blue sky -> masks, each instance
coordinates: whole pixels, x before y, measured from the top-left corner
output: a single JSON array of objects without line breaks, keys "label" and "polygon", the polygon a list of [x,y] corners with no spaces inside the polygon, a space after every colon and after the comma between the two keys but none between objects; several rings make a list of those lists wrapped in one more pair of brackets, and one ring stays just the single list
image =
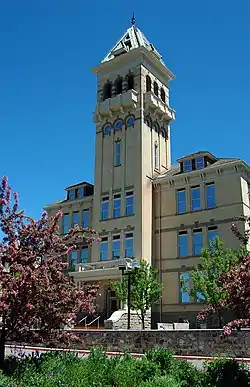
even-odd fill
[{"label": "blue sky", "polygon": [[220,157],[239,157],[250,163],[249,147],[250,59],[249,43],[250,39],[249,20],[250,4],[248,0],[240,0],[236,3],[224,0],[206,2],[177,0],[173,1],[157,0],[153,9],[146,1],[96,0],[89,1],[77,0],[66,1],[58,0],[11,0],[1,4],[0,21],[0,112],[1,152],[0,175],[8,174],[13,189],[19,192],[22,206],[28,214],[37,218],[40,214],[43,206],[64,196],[64,188],[81,180],[93,181],[95,128],[92,119],[96,95],[96,79],[90,69],[100,62],[130,24],[131,15],[134,10],[138,26],[161,53],[167,65],[177,78],[171,83],[171,105],[176,111],[176,120],[172,127],[172,160],[189,153],[205,149]]}]

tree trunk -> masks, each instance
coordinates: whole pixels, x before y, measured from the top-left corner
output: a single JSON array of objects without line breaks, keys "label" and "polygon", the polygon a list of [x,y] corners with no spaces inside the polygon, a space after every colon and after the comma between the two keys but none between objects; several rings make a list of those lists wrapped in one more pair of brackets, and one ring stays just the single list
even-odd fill
[{"label": "tree trunk", "polygon": [[145,328],[144,314],[143,310],[142,312],[141,310],[141,314],[142,326],[143,331]]},{"label": "tree trunk", "polygon": [[6,340],[6,336],[4,328],[3,327],[1,331],[0,342],[0,369],[3,369],[4,368],[5,356],[5,348]]},{"label": "tree trunk", "polygon": [[222,329],[223,327],[222,321],[222,317],[220,311],[217,311],[217,314],[219,322],[219,328]]}]

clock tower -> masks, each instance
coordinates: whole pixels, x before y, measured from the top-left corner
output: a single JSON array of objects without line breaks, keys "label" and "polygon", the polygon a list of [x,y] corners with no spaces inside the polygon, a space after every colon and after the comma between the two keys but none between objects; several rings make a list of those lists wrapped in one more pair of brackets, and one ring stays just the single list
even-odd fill
[{"label": "clock tower", "polygon": [[104,58],[100,65],[94,68],[97,78],[97,102],[94,117],[96,127],[94,199],[93,206],[93,228],[98,232],[102,239],[101,245],[93,249],[92,261],[97,262],[104,257],[115,258],[134,257],[138,259],[144,258],[151,264],[152,256],[152,188],[152,179],[170,168],[170,123],[174,118],[174,111],[170,108],[169,95],[169,82],[175,77],[164,63],[160,54],[135,24],[133,17],[132,25]]}]

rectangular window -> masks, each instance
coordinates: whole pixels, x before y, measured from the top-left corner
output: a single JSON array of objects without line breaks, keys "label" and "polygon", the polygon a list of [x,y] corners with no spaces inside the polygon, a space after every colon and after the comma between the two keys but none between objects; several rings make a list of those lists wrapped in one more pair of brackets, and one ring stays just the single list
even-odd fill
[{"label": "rectangular window", "polygon": [[82,211],[82,226],[86,228],[90,227],[89,226],[89,209],[86,209]]},{"label": "rectangular window", "polygon": [[81,249],[80,257],[81,261],[82,264],[86,264],[88,262],[88,258],[89,252],[88,246],[83,246]]},{"label": "rectangular window", "polygon": [[193,230],[193,255],[195,256],[199,256],[201,254],[201,250],[203,247],[203,240],[202,229],[197,229]]},{"label": "rectangular window", "polygon": [[68,199],[70,200],[74,200],[75,198],[75,193],[76,193],[74,189],[73,189],[69,191],[68,192]]},{"label": "rectangular window", "polygon": [[115,145],[115,166],[117,166],[121,165],[121,142],[119,141],[120,142],[116,142]]},{"label": "rectangular window", "polygon": [[[196,302],[199,303],[204,303],[205,299],[204,295],[200,292],[197,292],[196,295]],[[204,276],[204,272],[201,272],[202,276],[203,278]]]},{"label": "rectangular window", "polygon": [[125,257],[128,258],[133,258],[134,256],[134,238],[133,233],[129,233],[125,234]]},{"label": "rectangular window", "polygon": [[63,232],[64,234],[68,233],[68,232],[70,228],[70,214],[64,214],[63,217]]},{"label": "rectangular window", "polygon": [[209,227],[207,233],[208,244],[210,244],[211,240],[212,242],[213,240],[217,235],[218,237],[218,230],[216,226],[212,227]]},{"label": "rectangular window", "polygon": [[78,251],[72,251],[71,254],[71,259],[70,266],[75,266],[77,264],[78,260]]},{"label": "rectangular window", "polygon": [[120,235],[115,235],[114,237],[113,235],[112,248],[112,258],[115,259],[119,259],[120,257]]},{"label": "rectangular window", "polygon": [[156,142],[154,145],[154,169],[159,169],[158,156],[158,145]]},{"label": "rectangular window", "polygon": [[187,231],[180,231],[178,237],[178,253],[179,257],[187,257],[189,255],[188,248],[188,236]]},{"label": "rectangular window", "polygon": [[[190,285],[190,276],[189,272],[185,272],[180,274],[180,284],[181,282],[180,289],[180,302],[183,303],[190,303],[190,296],[188,292],[184,290],[186,289],[184,288],[189,289]],[[183,285],[182,283],[183,281]]]},{"label": "rectangular window", "polygon": [[206,204],[206,208],[215,208],[216,206],[215,190],[215,186],[214,183],[210,183],[206,184],[205,188]]},{"label": "rectangular window", "polygon": [[101,210],[101,220],[105,220],[109,218],[109,197],[104,197],[103,199],[102,197]]},{"label": "rectangular window", "polygon": [[130,191],[126,192],[125,207],[126,205],[126,216],[134,214],[134,198],[133,191]]},{"label": "rectangular window", "polygon": [[120,194],[116,194],[114,195],[113,206],[113,217],[116,218],[121,216],[121,196]]},{"label": "rectangular window", "polygon": [[204,158],[202,157],[198,158],[196,158],[195,161],[195,169],[203,169],[205,165],[204,162]]},{"label": "rectangular window", "polygon": [[106,237],[102,238],[102,239],[100,243],[100,261],[104,261],[108,260],[108,239],[109,238]]},{"label": "rectangular window", "polygon": [[185,213],[187,211],[186,200],[186,191],[183,189],[177,191],[177,213],[180,214]]},{"label": "rectangular window", "polygon": [[185,160],[183,163],[183,170],[184,172],[188,172],[192,171],[192,160]]},{"label": "rectangular window", "polygon": [[84,187],[79,187],[77,190],[77,198],[83,198],[84,196]]},{"label": "rectangular window", "polygon": [[192,187],[191,190],[191,207],[192,211],[197,211],[201,209],[201,202],[200,187]]},{"label": "rectangular window", "polygon": [[74,225],[79,225],[79,212],[73,212],[72,217],[72,227],[76,226]]}]

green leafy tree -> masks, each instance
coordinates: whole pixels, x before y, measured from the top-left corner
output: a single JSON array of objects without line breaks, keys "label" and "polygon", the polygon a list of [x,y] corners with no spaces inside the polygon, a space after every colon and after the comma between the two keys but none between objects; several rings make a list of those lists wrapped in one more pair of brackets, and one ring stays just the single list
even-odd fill
[{"label": "green leafy tree", "polygon": [[[150,266],[145,260],[141,260],[138,268],[131,271],[131,309],[136,310],[141,320],[142,324],[142,329],[145,329],[145,314],[151,307],[154,304],[161,298],[161,294],[163,287],[161,283],[158,278],[158,271]],[[124,275],[121,281],[112,283],[112,287],[116,294],[116,296],[120,301],[125,302],[128,297],[128,276]]]},{"label": "green leafy tree", "polygon": [[[222,286],[228,296],[220,302],[221,307],[231,310],[237,319],[227,323],[224,327],[224,335],[230,335],[233,329],[239,330],[243,327],[250,327],[250,254],[249,250],[250,232],[250,216],[241,216],[235,220],[240,221],[245,223],[242,233],[239,228],[239,224],[232,223],[231,229],[234,235],[240,240],[241,244],[240,248],[237,251],[237,258],[231,268],[227,272],[223,273],[218,282],[218,285]],[[207,315],[216,313],[214,309],[210,304],[208,307],[199,313],[199,319],[204,319]]]},{"label": "green leafy tree", "polygon": [[188,281],[182,280],[183,289],[186,291],[200,303],[203,303],[212,308],[215,314],[217,314],[220,328],[222,328],[222,320],[221,316],[223,308],[223,302],[221,302],[227,298],[227,292],[223,284],[219,281],[222,275],[230,270],[237,257],[237,253],[230,249],[226,249],[222,241],[217,236],[210,244],[208,248],[202,249],[201,258],[201,263],[194,269],[190,273],[190,278],[192,285],[190,288]]}]

